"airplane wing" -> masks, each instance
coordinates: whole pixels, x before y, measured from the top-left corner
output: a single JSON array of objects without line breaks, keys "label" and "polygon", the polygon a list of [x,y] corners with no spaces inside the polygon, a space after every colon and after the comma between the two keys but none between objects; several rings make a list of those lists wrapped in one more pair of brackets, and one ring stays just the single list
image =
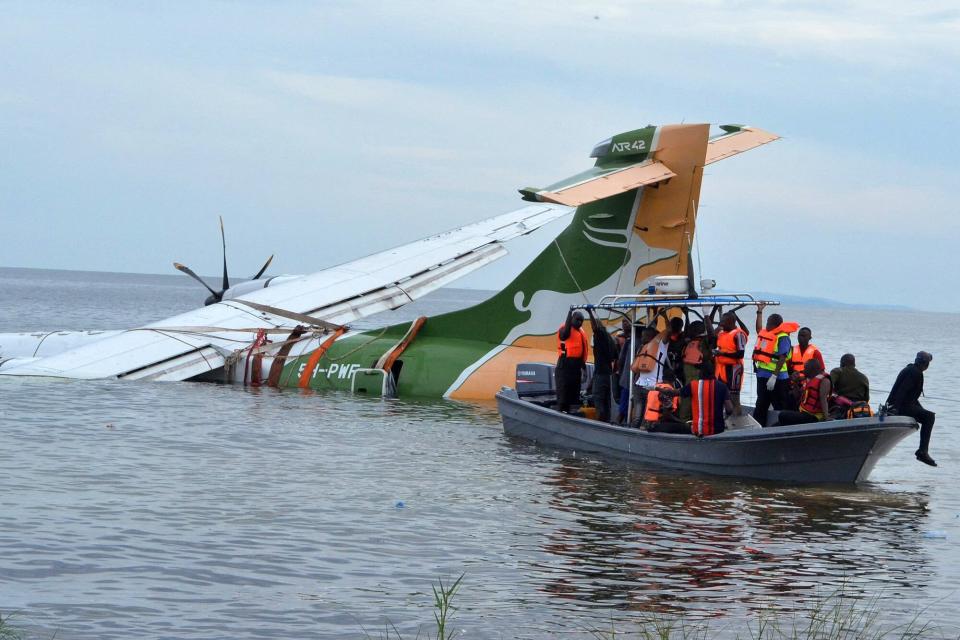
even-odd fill
[{"label": "airplane wing", "polygon": [[234,350],[251,342],[251,332],[293,327],[296,320],[263,310],[272,308],[341,325],[372,314],[402,306],[506,254],[502,243],[574,212],[563,205],[541,204],[527,207],[263,289],[99,340],[54,356],[0,369],[0,375],[63,377],[85,379],[112,378],[166,380],[184,380],[221,367]]}]

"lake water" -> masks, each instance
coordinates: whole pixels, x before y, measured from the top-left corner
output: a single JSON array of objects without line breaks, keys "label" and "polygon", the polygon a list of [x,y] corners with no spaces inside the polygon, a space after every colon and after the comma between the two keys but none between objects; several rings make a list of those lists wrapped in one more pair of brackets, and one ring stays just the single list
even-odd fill
[{"label": "lake water", "polygon": [[[731,635],[759,611],[795,611],[836,590],[867,599],[879,597],[888,622],[904,621],[920,609],[948,635],[960,634],[960,456],[952,368],[960,352],[948,330],[960,317],[921,312],[793,307],[781,309],[786,317],[810,326],[831,367],[849,350],[877,389],[885,389],[919,348],[933,352],[925,404],[938,414],[931,451],[941,466],[935,470],[915,462],[916,435],[879,463],[868,485],[840,488],[804,487],[711,478],[564,455],[504,438],[493,405],[380,399],[199,384],[0,379],[0,612],[37,637],[65,639],[160,638],[380,638],[388,624],[410,639],[433,622],[431,585],[465,574],[454,625],[467,638],[590,638],[596,628],[628,632],[650,612],[708,619],[714,637]],[[202,302],[206,292],[185,277],[0,269],[0,331],[123,328],[187,310]],[[465,305],[483,294],[455,290],[440,293],[395,316],[404,318]]]}]

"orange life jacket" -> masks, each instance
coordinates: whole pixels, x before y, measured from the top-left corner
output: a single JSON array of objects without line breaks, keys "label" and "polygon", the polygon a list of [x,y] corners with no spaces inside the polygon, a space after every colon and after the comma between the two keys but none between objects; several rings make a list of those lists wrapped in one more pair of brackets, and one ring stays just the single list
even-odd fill
[{"label": "orange life jacket", "polygon": [[632,363],[631,368],[634,374],[645,373],[649,373],[655,371],[658,364],[658,360],[661,342],[657,337],[642,346],[640,351]]},{"label": "orange life jacket", "polygon": [[[655,388],[648,391],[647,400],[644,416],[644,421],[654,422],[658,422],[662,419],[663,409],[663,404],[661,401],[661,393],[673,391],[672,385],[665,383],[658,383]],[[674,413],[679,409],[679,399],[678,395],[673,395],[670,405]]]},{"label": "orange life jacket", "polygon": [[[796,331],[800,326],[794,322],[785,322],[772,330],[768,330],[764,329],[758,332],[756,344],[755,344],[752,357],[755,364],[760,365],[770,365],[777,360],[779,356],[776,353],[778,341],[781,335],[788,335]],[[761,368],[772,370],[772,366],[760,367]]]},{"label": "orange life jacket", "polygon": [[[720,353],[735,353],[741,350],[738,346],[737,341],[738,335],[742,335],[746,338],[749,334],[737,325],[733,330],[727,331],[721,330],[717,336],[717,348]],[[718,354],[715,360],[717,365],[737,365],[743,363],[743,358],[736,358]]]},{"label": "orange life jacket", "polygon": [[825,419],[821,404],[821,395],[820,388],[824,380],[828,377],[826,373],[822,372],[812,378],[808,379],[805,383],[799,409],[804,412],[815,416],[821,420]]},{"label": "orange life jacket", "polygon": [[560,329],[558,329],[557,337],[558,341],[558,356],[563,355],[565,345],[565,353],[568,358],[586,359],[587,355],[588,345],[586,334],[582,329],[571,326],[569,337],[564,341],[559,338],[560,333],[565,325],[561,325]]},{"label": "orange life jacket", "polygon": [[815,358],[819,353],[822,362],[822,355],[817,347],[813,343],[808,343],[807,349],[801,353],[799,345],[794,345],[787,365],[790,372],[797,373],[803,375],[806,362]]},{"label": "orange life jacket", "polygon": [[692,421],[691,425],[692,433],[699,436],[708,436],[715,434],[714,423],[716,411],[723,411],[723,407],[717,407],[715,403],[716,395],[716,380],[711,378],[706,380],[694,380],[689,383],[691,395]]},{"label": "orange life jacket", "polygon": [[690,340],[684,347],[682,354],[682,362],[687,365],[700,366],[703,362],[703,354],[701,348],[701,343],[702,337],[697,337]]}]

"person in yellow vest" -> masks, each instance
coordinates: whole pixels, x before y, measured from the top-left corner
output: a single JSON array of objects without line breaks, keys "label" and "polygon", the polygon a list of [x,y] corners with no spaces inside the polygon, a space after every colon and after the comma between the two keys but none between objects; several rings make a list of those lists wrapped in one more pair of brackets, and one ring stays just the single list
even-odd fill
[{"label": "person in yellow vest", "polygon": [[789,409],[797,410],[801,401],[805,377],[804,369],[806,362],[814,359],[819,362],[822,370],[826,370],[825,362],[821,352],[815,345],[811,343],[812,335],[811,328],[803,327],[797,333],[797,345],[793,346],[788,365],[790,374]]},{"label": "person in yellow vest", "polygon": [[777,426],[782,426],[811,423],[830,420],[829,405],[829,400],[832,390],[832,385],[830,376],[824,372],[824,368],[817,359],[809,359],[804,366],[804,383],[798,411],[789,410],[779,411]]},{"label": "person in yellow vest", "polygon": [[767,426],[768,413],[771,406],[778,411],[787,409],[787,394],[789,382],[788,362],[792,349],[790,334],[798,330],[798,324],[793,322],[784,322],[781,315],[774,313],[769,315],[765,325],[762,322],[763,304],[757,307],[756,327],[758,333],[752,356],[757,382],[757,400],[752,417],[762,426]]},{"label": "person in yellow vest", "polygon": [[[746,326],[733,311],[727,311],[720,317],[720,329],[716,336],[716,348],[714,352],[715,368],[715,377],[726,385],[729,391],[731,401],[734,407],[735,415],[741,415],[740,393],[742,386],[744,371],[744,356],[749,335],[749,331]],[[712,332],[712,320],[713,314],[707,318],[707,325],[708,333]]]},{"label": "person in yellow vest", "polygon": [[571,405],[580,405],[581,378],[586,366],[586,362],[588,355],[588,342],[585,332],[581,329],[584,319],[582,313],[571,310],[568,314],[565,323],[558,329],[558,359],[556,367],[557,405],[558,410],[565,413],[569,413]]}]

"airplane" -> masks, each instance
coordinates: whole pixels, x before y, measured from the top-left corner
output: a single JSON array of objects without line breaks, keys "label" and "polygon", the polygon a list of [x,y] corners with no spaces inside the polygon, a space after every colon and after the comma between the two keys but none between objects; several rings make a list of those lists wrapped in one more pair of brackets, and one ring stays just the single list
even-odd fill
[{"label": "airplane", "polygon": [[[556,332],[571,305],[592,301],[609,294],[640,292],[651,278],[684,277],[695,295],[694,276],[690,259],[704,166],[779,139],[777,135],[746,125],[723,125],[719,134],[711,137],[709,124],[648,126],[615,135],[594,146],[595,166],[544,188],[520,188],[521,198],[533,204],[514,212],[343,265],[248,292],[148,326],[121,332],[47,357],[0,364],[0,375],[214,381],[287,388],[354,391],[366,394],[489,400],[502,385],[513,385],[517,363],[556,360]],[[483,302],[467,309],[370,330],[352,330],[347,323],[386,309],[397,308],[504,254],[502,241],[572,213],[572,221],[510,284]]]}]

